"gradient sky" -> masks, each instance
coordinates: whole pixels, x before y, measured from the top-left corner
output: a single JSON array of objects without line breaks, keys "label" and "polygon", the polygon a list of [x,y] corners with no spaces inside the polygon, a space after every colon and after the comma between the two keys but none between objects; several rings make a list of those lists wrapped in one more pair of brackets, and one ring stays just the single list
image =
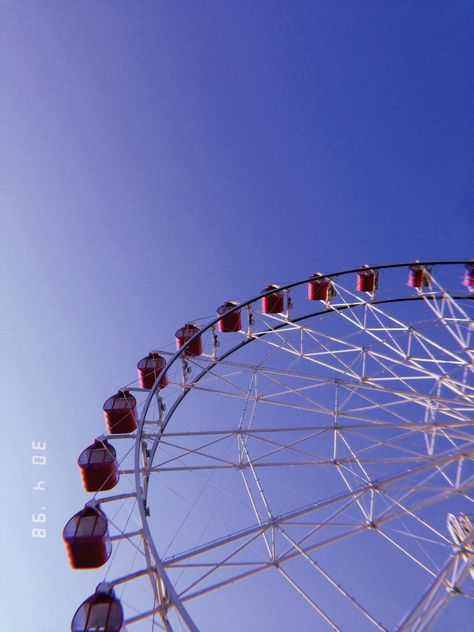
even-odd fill
[{"label": "gradient sky", "polygon": [[[418,259],[459,259],[472,257],[474,62],[474,5],[468,1],[233,1],[131,2],[3,0],[0,4],[1,216],[3,308],[0,313],[2,341],[4,514],[2,532],[1,630],[60,632],[66,629],[77,606],[100,580],[69,571],[60,534],[66,520],[86,502],[75,463],[79,452],[103,431],[101,404],[119,386],[135,378],[135,363],[153,347],[172,344],[174,331],[189,319],[211,316],[224,299],[255,296],[269,282],[290,282],[318,270],[332,272],[366,263],[379,264]],[[31,441],[47,441],[44,501],[32,489],[40,466],[31,466]],[[31,513],[46,505],[47,540],[31,539]]]}]

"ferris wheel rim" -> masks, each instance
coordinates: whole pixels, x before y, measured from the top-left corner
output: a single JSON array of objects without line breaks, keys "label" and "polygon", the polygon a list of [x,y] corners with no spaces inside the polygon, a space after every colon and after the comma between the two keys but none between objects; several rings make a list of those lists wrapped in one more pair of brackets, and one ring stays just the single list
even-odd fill
[{"label": "ferris wheel rim", "polygon": [[[159,386],[161,379],[166,375],[173,364],[181,357],[185,356],[186,352],[195,340],[210,330],[223,318],[220,313],[216,318],[212,319],[203,327],[183,344],[169,360],[158,375],[143,408],[147,410]],[[241,303],[237,303],[231,309],[226,310],[226,314],[232,314],[250,306],[265,297],[282,291],[286,291],[314,280],[314,274],[298,281],[276,286],[268,291],[264,291]],[[368,266],[370,270],[376,271],[400,268],[409,268],[414,265],[422,267],[426,266],[457,265],[466,265],[474,262],[473,260],[463,259],[465,260],[431,261],[416,261],[392,264],[385,264],[373,266]],[[326,279],[331,279],[367,270],[365,265],[359,267],[320,275]],[[379,304],[395,302],[423,300],[422,296],[416,295],[411,297],[402,297],[395,299],[383,299],[379,301],[371,301],[371,304]],[[336,310],[328,309],[292,319],[291,322],[296,323],[309,317],[319,316]],[[473,295],[453,296],[457,300],[474,299]],[[140,419],[136,437],[140,431],[141,423],[145,418],[147,412],[143,412]],[[352,307],[351,304],[338,309],[338,311]],[[362,301],[354,306],[366,304],[368,301]],[[251,342],[253,338],[249,338],[244,344]]]},{"label": "ferris wheel rim", "polygon": [[[185,357],[186,351],[192,344],[194,339],[211,330],[223,317],[219,315],[202,328],[179,349],[170,359],[162,369],[147,397],[140,418],[135,439],[135,458],[134,462],[135,476],[135,485],[138,504],[144,535],[156,564],[157,570],[167,589],[171,602],[191,630],[197,629],[186,609],[177,595],[159,556],[147,518],[148,476],[140,477],[143,472],[140,467],[141,451],[144,438],[144,429],[148,410],[159,389],[160,380],[180,358]],[[320,316],[337,311],[333,308],[328,308],[318,311],[283,322],[275,327],[257,335],[248,336],[242,341],[211,362],[193,382],[194,385],[213,367],[223,360],[259,337],[284,326],[289,323],[297,323],[309,318]],[[280,286],[276,286],[270,291],[261,293],[248,300],[238,304],[226,312],[230,314],[244,308],[250,308],[255,303],[265,297],[281,291],[287,291],[315,280],[313,275],[298,281]],[[451,260],[449,261],[420,261],[370,266],[370,270],[377,271],[396,268],[408,268],[413,265],[426,266],[432,266],[459,265],[473,263],[469,260]],[[424,296],[420,295],[390,299],[373,300],[369,303],[373,305],[423,300]],[[366,270],[368,268],[361,266],[356,268],[320,275],[324,278],[332,279]],[[166,416],[166,421],[162,429],[164,430],[181,402],[192,389],[184,389]],[[464,300],[474,298],[473,294],[467,295],[451,296],[455,300]],[[368,301],[362,300],[349,307],[355,307],[365,305]],[[154,443],[151,463],[159,443],[158,439]]]}]

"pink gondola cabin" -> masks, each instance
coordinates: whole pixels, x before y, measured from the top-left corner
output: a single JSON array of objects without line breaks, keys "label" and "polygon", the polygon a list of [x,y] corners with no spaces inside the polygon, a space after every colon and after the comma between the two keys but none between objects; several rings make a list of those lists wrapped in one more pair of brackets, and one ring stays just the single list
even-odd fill
[{"label": "pink gondola cabin", "polygon": [[93,444],[87,447],[81,454],[78,460],[78,464],[81,471],[82,480],[84,489],[89,492],[94,492],[112,489],[119,481],[118,464],[116,457],[116,450],[110,443],[105,440],[96,440]]},{"label": "pink gondola cabin", "polygon": [[63,539],[65,543],[71,567],[76,569],[97,568],[103,566],[109,558],[111,553],[111,544],[108,532],[108,525],[106,516],[99,507],[87,507],[75,514],[67,523],[63,531]]},{"label": "pink gondola cabin", "polygon": [[120,602],[115,596],[113,591],[103,592],[98,590],[95,594],[86,599],[77,610],[73,618],[71,626],[71,632],[123,632],[124,616],[123,609]]},{"label": "pink gondola cabin", "polygon": [[415,262],[409,266],[409,274],[407,286],[415,288],[429,287],[431,283],[430,273],[429,269]]},{"label": "pink gondola cabin", "polygon": [[474,287],[474,262],[469,262],[465,264],[464,273],[464,275],[462,283],[465,287],[472,288]]},{"label": "pink gondola cabin", "polygon": [[232,313],[227,313],[239,304],[233,301],[232,301],[227,301],[217,309],[217,314],[221,317],[218,323],[218,328],[221,333],[230,332],[234,332],[238,331],[242,328],[241,319],[241,313],[239,309]]},{"label": "pink gondola cabin", "polygon": [[[166,359],[157,353],[155,352],[150,352],[146,357],[141,359],[137,365],[138,374],[141,387],[148,390],[152,388],[161,371],[166,365]],[[159,386],[162,388],[167,387],[168,381],[166,373],[160,380]]]},{"label": "pink gondola cabin", "polygon": [[[199,333],[200,329],[196,326],[192,324],[185,324],[182,328],[178,329],[175,334],[176,340],[176,346],[178,350],[182,349],[185,344],[194,336]],[[199,356],[203,353],[201,336],[197,336],[185,351],[185,355],[192,356]]]},{"label": "pink gondola cabin", "polygon": [[132,432],[137,428],[136,399],[128,390],[119,390],[116,394],[109,398],[103,405],[103,409],[108,432],[112,434],[127,434]]},{"label": "pink gondola cabin", "polygon": [[363,269],[357,272],[357,280],[356,287],[357,291],[372,293],[377,289],[378,285],[378,271],[370,269],[366,264]]},{"label": "pink gondola cabin", "polygon": [[332,296],[332,288],[331,283],[329,279],[324,277],[319,273],[314,273],[311,278],[307,285],[308,295],[308,299],[312,301],[325,301],[329,300]]},{"label": "pink gondola cabin", "polygon": [[262,290],[262,294],[275,290],[273,293],[262,297],[262,312],[265,314],[269,314],[282,313],[284,310],[284,293],[282,290],[278,291],[278,286],[273,284],[268,286]]}]

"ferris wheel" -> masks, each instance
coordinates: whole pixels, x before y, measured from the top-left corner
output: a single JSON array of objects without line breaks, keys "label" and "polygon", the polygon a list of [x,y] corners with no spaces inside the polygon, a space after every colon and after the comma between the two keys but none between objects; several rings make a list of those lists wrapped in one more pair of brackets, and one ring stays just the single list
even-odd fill
[{"label": "ferris wheel", "polygon": [[86,506],[69,520],[62,532],[73,568],[108,568],[104,579],[78,609],[72,621],[72,632],[140,630],[404,630],[451,629],[472,620],[474,605],[474,358],[473,331],[474,263],[469,261],[418,262],[360,268],[329,274],[316,273],[295,283],[268,286],[254,299],[224,302],[210,323],[188,322],[176,332],[176,351],[155,348],[137,364],[139,380],[121,388],[103,404],[107,430],[78,457],[84,486],[93,496]]}]

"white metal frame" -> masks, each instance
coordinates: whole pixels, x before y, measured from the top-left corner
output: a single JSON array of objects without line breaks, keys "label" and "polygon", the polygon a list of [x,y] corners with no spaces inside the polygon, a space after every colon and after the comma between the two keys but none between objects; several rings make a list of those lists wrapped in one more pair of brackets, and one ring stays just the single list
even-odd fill
[{"label": "white metal frame", "polygon": [[[342,599],[346,600],[372,629],[389,628],[315,556],[324,549],[366,532],[375,532],[432,579],[429,588],[403,619],[399,630],[428,630],[453,595],[473,598],[472,589],[462,591],[472,565],[472,533],[454,547],[449,535],[426,517],[428,509],[461,494],[466,504],[472,503],[474,443],[472,411],[474,407],[473,352],[471,345],[472,320],[463,305],[473,292],[448,292],[437,278],[435,270],[464,262],[424,262],[419,265],[435,267],[430,286],[408,291],[401,287],[395,295],[364,294],[346,287],[358,269],[328,275],[337,295],[319,309],[294,297],[311,278],[284,286],[288,308],[285,314],[262,315],[258,307],[262,294],[234,308],[248,311],[248,328],[232,336],[236,344],[226,345],[226,335],[217,333],[217,319],[202,328],[199,335],[210,334],[211,351],[201,357],[185,356],[192,339],[176,354],[168,354],[169,360],[146,399],[135,438],[134,467],[120,471],[135,477],[134,510],[140,514],[140,529],[120,537],[141,536],[145,567],[106,583],[110,587],[148,576],[155,596],[152,609],[127,617],[127,626],[148,619],[153,628],[199,630],[189,611],[189,604],[224,587],[268,571],[277,572],[330,629],[340,630],[334,616],[295,575],[291,562],[297,559],[325,580]],[[197,473],[233,471],[240,477],[255,518],[254,525],[195,546],[191,550],[160,555],[150,526],[148,490],[156,475],[189,472]],[[241,401],[245,411],[258,407],[279,408],[288,413],[288,422],[260,428],[244,421],[245,412],[239,422],[203,430],[173,429],[171,421],[184,399],[193,392],[211,398],[219,396]],[[275,512],[263,482],[266,472],[319,467],[336,472],[344,490],[283,512]],[[417,544],[440,542],[453,549],[441,569],[405,543],[410,531],[404,520],[419,526],[420,533],[410,533]],[[426,304],[428,327],[418,327],[387,311],[387,306],[405,303]],[[162,377],[178,367],[181,378],[174,381],[174,399],[166,404],[158,385]],[[334,315],[353,333],[339,337],[319,321]],[[241,354],[250,342],[263,348],[258,366],[242,360]],[[320,455],[307,449],[308,442],[331,435],[332,449]],[[172,575],[192,568],[194,579],[183,588],[173,584]],[[275,357],[294,359],[295,370],[281,367],[271,363]],[[382,289],[384,270],[407,270],[409,264],[371,267],[381,274]],[[312,424],[293,423],[291,414],[311,413]],[[258,541],[266,552],[266,560],[251,558],[252,548]],[[222,456],[222,445],[233,440],[237,448],[233,457]],[[259,386],[264,379],[276,389],[270,393]],[[168,449],[170,457],[160,461],[160,449]],[[441,338],[429,334],[430,328],[440,328]],[[234,376],[247,376],[247,389]],[[407,419],[406,408],[421,414]],[[250,444],[259,446],[258,454],[251,453]],[[294,536],[298,529],[307,530],[302,537]],[[302,358],[311,371],[300,368]],[[109,440],[124,438],[107,434]],[[221,555],[217,562],[210,553]],[[320,402],[313,394],[323,394]],[[104,497],[99,502],[116,499]]]}]

